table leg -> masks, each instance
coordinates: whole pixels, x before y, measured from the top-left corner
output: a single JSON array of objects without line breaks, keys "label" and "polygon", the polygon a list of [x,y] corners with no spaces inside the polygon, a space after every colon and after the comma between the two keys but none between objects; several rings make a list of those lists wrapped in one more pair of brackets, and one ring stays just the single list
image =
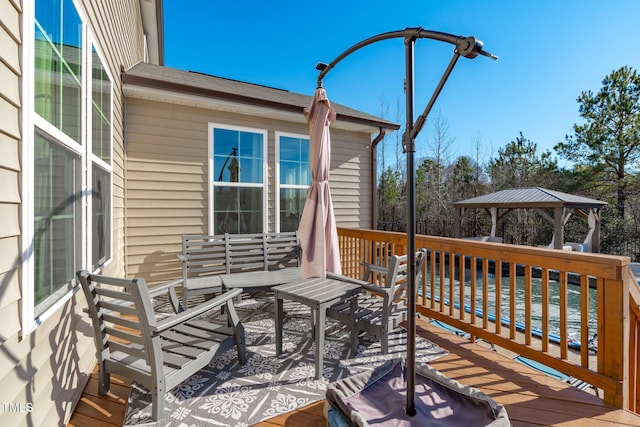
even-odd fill
[{"label": "table leg", "polygon": [[324,352],[325,334],[324,330],[326,317],[326,307],[320,307],[315,311],[317,312],[315,330],[316,349],[315,350],[316,363],[315,367],[316,371],[316,379],[318,380],[322,379],[323,375],[323,360]]},{"label": "table leg", "polygon": [[283,299],[279,298],[276,291],[274,304],[275,312],[275,324],[276,346],[276,355],[279,356],[282,352],[282,346],[283,324],[284,311],[283,308]]},{"label": "table leg", "polygon": [[357,310],[358,303],[358,299],[357,295],[350,298],[350,312],[351,344],[351,350],[352,352],[351,357],[355,357],[358,345],[359,331],[357,327],[357,321],[355,317]]}]

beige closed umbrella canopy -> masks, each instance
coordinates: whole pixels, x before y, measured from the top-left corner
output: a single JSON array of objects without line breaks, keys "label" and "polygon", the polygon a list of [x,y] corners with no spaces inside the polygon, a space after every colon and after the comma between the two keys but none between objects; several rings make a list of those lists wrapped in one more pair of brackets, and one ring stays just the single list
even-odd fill
[{"label": "beige closed umbrella canopy", "polygon": [[319,87],[315,92],[311,104],[304,112],[306,119],[309,124],[310,146],[310,165],[312,181],[308,192],[298,231],[302,251],[301,274],[303,278],[312,277],[326,277],[327,272],[341,274],[338,240],[335,219],[329,185],[329,179],[331,144],[329,126],[335,120],[336,114],[323,88]]}]

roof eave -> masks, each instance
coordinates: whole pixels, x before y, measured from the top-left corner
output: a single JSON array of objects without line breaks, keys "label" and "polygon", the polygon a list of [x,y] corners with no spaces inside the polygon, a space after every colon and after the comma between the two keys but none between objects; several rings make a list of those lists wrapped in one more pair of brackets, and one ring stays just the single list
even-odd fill
[{"label": "roof eave", "polygon": [[142,21],[143,29],[146,39],[147,49],[150,63],[158,65],[164,65],[164,35],[163,12],[163,4],[162,0],[139,0],[141,17]]},{"label": "roof eave", "polygon": [[532,208],[549,208],[562,207],[566,205],[563,202],[559,201],[557,202],[550,202],[542,204],[540,202],[530,203],[481,203],[483,202],[475,203],[452,203],[453,208],[490,208],[494,207],[503,209]]},{"label": "roof eave", "polygon": [[490,208],[494,207],[503,209],[536,208],[552,208],[563,207],[576,209],[589,208],[602,208],[607,204],[606,202],[594,203],[582,203],[578,202],[574,203],[570,202],[559,201],[555,202],[534,202],[528,203],[524,202],[508,203],[484,203],[480,202],[476,203],[464,203],[456,202],[451,204],[455,208]]},{"label": "roof eave", "polygon": [[[132,74],[125,73],[121,76],[123,85],[134,85],[140,87],[150,88],[172,92],[203,97],[207,97],[226,101],[255,106],[269,108],[286,112],[300,113],[302,106],[273,101],[261,98],[244,96],[240,94],[220,91],[214,89],[199,87]],[[382,128],[390,130],[398,130],[401,126],[394,123],[372,119],[363,118],[337,112],[337,120],[378,129]]]}]

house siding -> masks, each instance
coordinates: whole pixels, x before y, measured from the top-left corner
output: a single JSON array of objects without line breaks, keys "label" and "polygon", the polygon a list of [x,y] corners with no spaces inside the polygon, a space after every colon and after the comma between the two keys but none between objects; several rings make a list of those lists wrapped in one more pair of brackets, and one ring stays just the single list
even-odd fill
[{"label": "house siding", "polygon": [[[21,188],[21,166],[22,135],[33,130],[21,128],[22,107],[32,105],[21,97],[22,78],[33,71],[23,69],[22,58],[29,53],[23,51],[22,16],[24,3],[17,0],[0,0],[0,127],[0,237],[0,384],[0,402],[14,405],[14,411],[0,406],[0,424],[15,426],[64,425],[68,420],[95,363],[95,350],[92,340],[92,331],[82,310],[86,305],[83,294],[79,291],[28,336],[21,337],[21,292],[22,286],[20,268],[23,253],[31,250],[22,246],[21,203],[30,190]],[[144,58],[143,34],[138,0],[101,1],[83,0],[78,3],[113,79],[113,140],[114,146],[113,171],[113,259],[104,272],[110,274],[125,275],[124,236],[124,182],[123,103],[120,76],[120,66],[130,67]]]},{"label": "house siding", "polygon": [[[15,396],[25,389],[24,381],[12,379],[23,374],[17,372],[20,362],[28,358],[28,351],[24,350],[18,339],[20,328],[20,294],[19,267],[21,258],[20,235],[20,143],[21,133],[19,124],[21,111],[20,86],[21,77],[20,50],[22,36],[20,32],[21,4],[5,0],[0,0],[0,78],[0,150],[0,214],[5,213],[9,215],[9,221],[0,220],[0,299],[0,336],[2,340],[0,344],[0,381],[4,386],[0,388],[0,402],[27,402],[16,400]],[[6,423],[11,417],[0,407],[0,419],[3,425],[19,425],[19,423]]]},{"label": "house siding", "polygon": [[[268,142],[268,231],[275,231],[275,132],[308,134],[308,126],[302,121],[296,123],[218,111],[210,109],[128,97],[126,101],[127,179],[126,233],[127,237],[126,263],[129,276],[144,277],[150,284],[181,277],[181,266],[176,256],[181,250],[181,235],[208,233],[209,198],[208,179],[208,124],[213,123],[267,130]],[[371,153],[370,146],[371,134],[337,130],[332,132],[331,187],[338,226],[369,227],[371,210],[370,171]]]}]

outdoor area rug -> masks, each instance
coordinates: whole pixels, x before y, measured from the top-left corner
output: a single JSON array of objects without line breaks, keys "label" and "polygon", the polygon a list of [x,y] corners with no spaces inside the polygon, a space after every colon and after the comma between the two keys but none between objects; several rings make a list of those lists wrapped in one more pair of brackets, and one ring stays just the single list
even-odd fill
[{"label": "outdoor area rug", "polygon": [[[151,396],[146,389],[133,383],[124,422],[124,426],[173,426],[177,427],[213,426],[245,427],[324,399],[327,384],[343,377],[374,368],[389,358],[406,357],[406,331],[398,328],[389,336],[389,354],[381,355],[379,341],[366,335],[361,336],[356,355],[351,354],[348,327],[331,320],[327,322],[324,358],[323,380],[315,380],[314,343],[311,334],[310,310],[305,306],[285,300],[285,320],[283,336],[283,354],[278,358],[275,354],[275,332],[272,293],[245,299],[235,305],[245,330],[247,355],[247,365],[239,365],[235,347],[213,361],[204,369],[166,394],[164,418],[158,422],[150,421]],[[428,362],[448,353],[428,340],[416,337],[417,361]],[[217,314],[210,320],[223,322],[227,319]]]}]

